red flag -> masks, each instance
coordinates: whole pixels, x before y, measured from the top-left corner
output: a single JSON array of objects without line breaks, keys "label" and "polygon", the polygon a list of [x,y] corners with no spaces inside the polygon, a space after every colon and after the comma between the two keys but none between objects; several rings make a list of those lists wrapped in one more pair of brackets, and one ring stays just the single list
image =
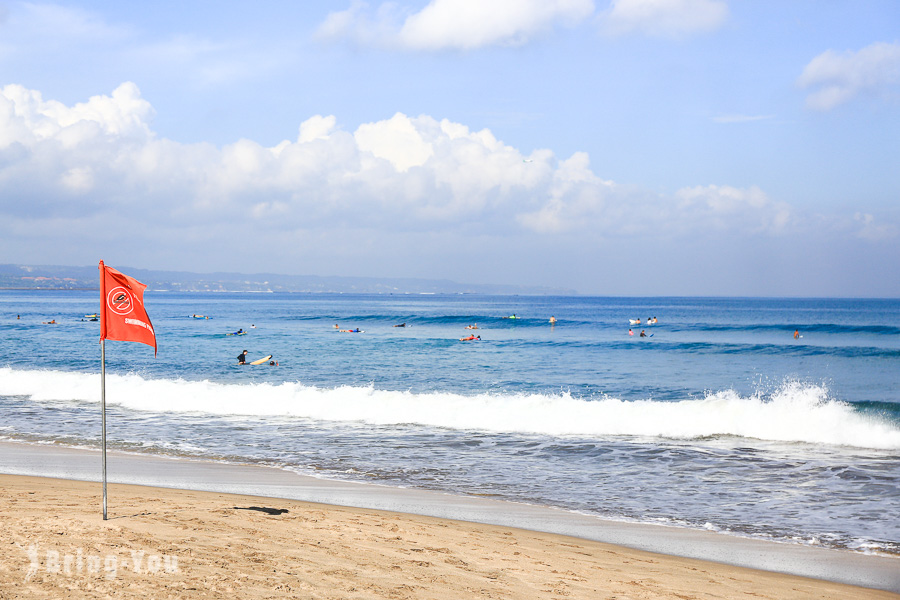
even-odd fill
[{"label": "red flag", "polygon": [[101,341],[106,339],[144,343],[153,347],[156,355],[157,347],[155,332],[143,304],[143,295],[146,285],[107,266],[101,260],[99,264],[101,285]]}]

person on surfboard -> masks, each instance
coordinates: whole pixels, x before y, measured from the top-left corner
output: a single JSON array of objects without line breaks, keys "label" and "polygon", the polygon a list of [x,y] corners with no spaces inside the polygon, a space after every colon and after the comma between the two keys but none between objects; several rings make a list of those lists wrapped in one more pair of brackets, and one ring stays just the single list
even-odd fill
[{"label": "person on surfboard", "polygon": [[238,364],[241,365],[245,365],[246,363],[246,355],[248,354],[248,350],[245,349],[242,353],[238,355],[237,360],[238,358]]}]

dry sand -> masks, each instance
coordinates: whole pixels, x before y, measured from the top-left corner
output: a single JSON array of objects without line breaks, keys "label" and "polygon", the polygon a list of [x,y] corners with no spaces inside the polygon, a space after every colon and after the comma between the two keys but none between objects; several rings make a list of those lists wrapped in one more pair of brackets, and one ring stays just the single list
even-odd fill
[{"label": "dry sand", "polygon": [[116,484],[109,485],[110,519],[102,521],[100,483],[0,474],[0,598],[190,598],[465,599],[469,598],[700,599],[745,598],[783,600],[795,598],[838,599],[899,599],[900,595],[840,584],[646,552],[552,534],[397,513],[250,496]]}]

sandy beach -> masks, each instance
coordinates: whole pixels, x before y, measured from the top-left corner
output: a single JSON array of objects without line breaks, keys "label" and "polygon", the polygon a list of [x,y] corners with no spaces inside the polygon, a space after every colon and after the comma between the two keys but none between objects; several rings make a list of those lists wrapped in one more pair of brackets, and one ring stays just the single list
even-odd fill
[{"label": "sandy beach", "polygon": [[897,594],[817,580],[641,551],[560,535],[378,510],[361,509],[274,498],[110,483],[110,520],[102,521],[98,483],[16,475],[0,475],[0,529],[4,532],[0,553],[0,598],[96,598],[119,597],[170,598],[529,598],[702,599],[746,597],[780,599],[796,598],[851,599],[900,598]]}]

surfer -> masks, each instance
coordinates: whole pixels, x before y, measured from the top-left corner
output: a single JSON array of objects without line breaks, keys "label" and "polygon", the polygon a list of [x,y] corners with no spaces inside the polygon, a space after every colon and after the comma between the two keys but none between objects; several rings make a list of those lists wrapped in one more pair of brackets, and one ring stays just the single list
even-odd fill
[{"label": "surfer", "polygon": [[354,329],[340,330],[340,332],[354,333],[358,333],[362,331],[357,327],[358,328]]},{"label": "surfer", "polygon": [[238,355],[237,360],[238,358],[238,364],[241,365],[245,365],[246,363],[246,355],[248,354],[248,350],[245,349],[242,353]]},{"label": "surfer", "polygon": [[556,316],[551,316],[549,322],[550,324],[554,324],[558,321],[557,320],[555,317]]},{"label": "surfer", "polygon": [[470,335],[472,336],[461,338],[460,337],[460,341],[466,341],[481,340],[480,335],[476,336],[474,335]]},{"label": "surfer", "polygon": [[647,337],[645,330],[641,330],[640,335],[640,337]]},{"label": "surfer", "polygon": [[471,324],[473,325],[466,326],[465,329],[470,330],[474,330],[478,329],[478,328],[477,324]]},{"label": "surfer", "polygon": [[406,323],[404,321],[404,323],[393,325],[393,327],[406,327]]},{"label": "surfer", "polygon": [[628,335],[631,336],[635,335],[634,334],[633,330],[631,329],[628,330]]},{"label": "surfer", "polygon": [[800,335],[799,334],[799,330],[795,330],[794,334],[793,335],[794,339],[799,339]]}]

